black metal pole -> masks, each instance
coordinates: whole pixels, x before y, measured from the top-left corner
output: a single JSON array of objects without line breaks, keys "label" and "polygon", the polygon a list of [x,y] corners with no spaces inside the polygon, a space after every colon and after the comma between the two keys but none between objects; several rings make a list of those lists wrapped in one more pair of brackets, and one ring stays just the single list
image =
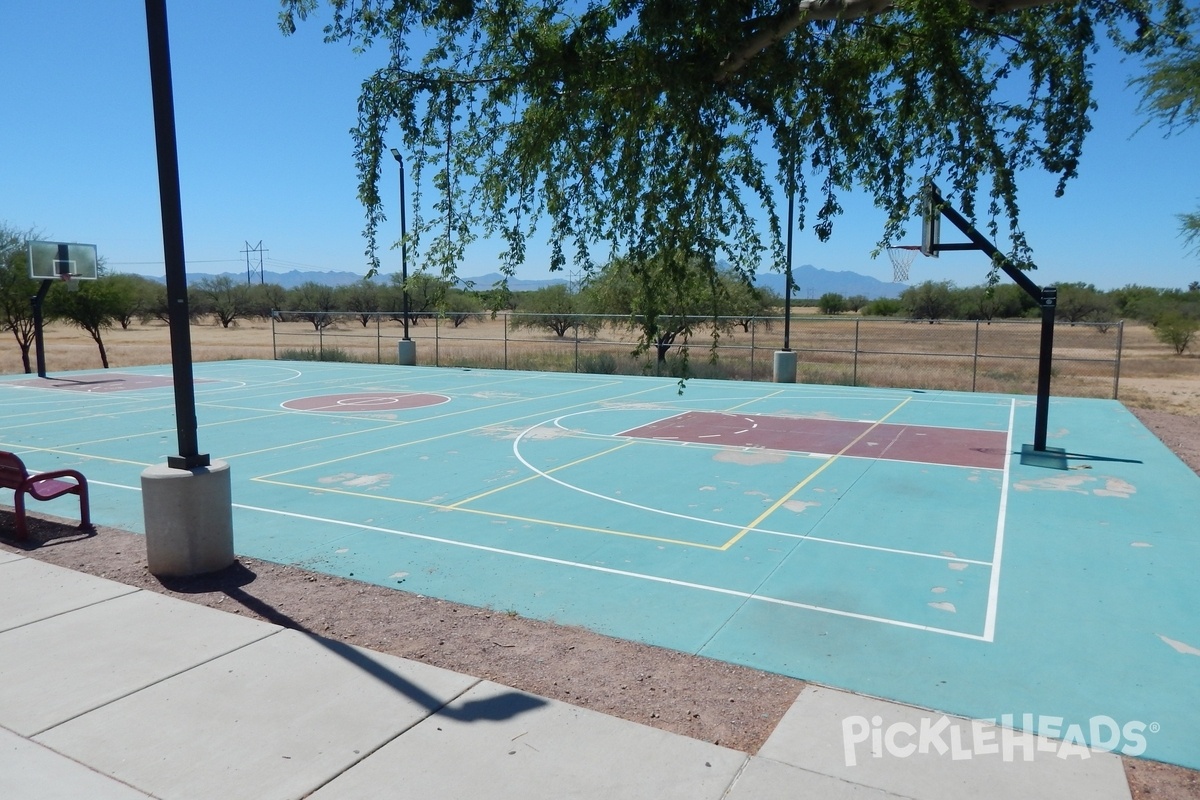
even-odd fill
[{"label": "black metal pole", "polygon": [[170,340],[179,456],[168,456],[168,466],[177,470],[210,466],[209,455],[199,453],[192,368],[184,245],[167,17],[165,0],[146,0],[145,5],[158,169]]},{"label": "black metal pole", "polygon": [[34,326],[35,354],[37,373],[40,378],[47,378],[46,371],[43,326],[43,301],[52,283],[51,279],[43,279],[36,294],[30,298]]},{"label": "black metal pole", "polygon": [[410,302],[407,284],[407,253],[406,230],[406,201],[404,164],[401,155],[397,149],[392,148],[391,152],[399,166],[399,191],[401,234],[401,249],[402,301],[403,341],[410,341],[409,324]]},{"label": "black metal pole", "polygon": [[1054,330],[1056,313],[1057,291],[1056,287],[1044,287],[1041,292],[1039,303],[1041,307],[1041,326],[1037,397],[1035,412],[1035,424],[1034,451],[1043,452],[1047,449],[1048,408],[1049,407]]},{"label": "black metal pole", "polygon": [[795,185],[794,176],[794,156],[789,156],[788,195],[788,203],[786,249],[785,281],[784,316],[784,332],[783,351],[790,351],[791,296],[793,287],[793,242]]}]

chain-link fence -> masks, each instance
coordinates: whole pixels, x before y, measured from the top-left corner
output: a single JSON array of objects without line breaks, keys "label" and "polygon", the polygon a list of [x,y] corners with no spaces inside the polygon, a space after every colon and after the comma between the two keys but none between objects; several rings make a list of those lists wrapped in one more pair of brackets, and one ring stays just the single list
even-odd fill
[{"label": "chain-link fence", "polygon": [[[416,344],[418,365],[593,373],[665,375],[772,381],[773,354],[784,347],[783,317],[696,319],[673,339],[638,347],[639,325],[628,317],[589,315],[548,315],[503,312],[496,314],[409,314],[409,336]],[[1031,394],[1036,391],[1041,320],[943,321],[798,315],[791,319],[788,342],[799,358],[797,381],[807,383]],[[404,336],[399,313],[278,311],[272,317],[272,345],[275,359],[397,363],[397,344]],[[1123,323],[1062,323],[1056,326],[1052,380],[1053,394],[1114,398],[1118,395]]]}]

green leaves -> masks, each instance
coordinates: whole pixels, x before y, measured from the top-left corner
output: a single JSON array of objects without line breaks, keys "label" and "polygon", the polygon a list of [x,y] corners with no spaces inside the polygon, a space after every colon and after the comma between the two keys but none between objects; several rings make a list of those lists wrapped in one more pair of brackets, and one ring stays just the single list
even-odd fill
[{"label": "green leaves", "polygon": [[[403,151],[415,182],[416,211],[409,242],[426,267],[451,276],[474,236],[494,237],[506,242],[501,268],[511,275],[534,235],[549,237],[552,270],[574,263],[587,271],[616,254],[643,260],[662,253],[691,253],[711,270],[724,261],[746,275],[783,256],[778,208],[793,180],[801,226],[809,224],[822,240],[835,234],[842,192],[861,186],[888,215],[880,243],[895,239],[913,217],[921,181],[936,176],[968,218],[986,215],[993,239],[1005,225],[1016,262],[1030,258],[1020,228],[1018,175],[1031,167],[1057,174],[1060,194],[1076,174],[1094,106],[1091,78],[1098,37],[1105,34],[1127,53],[1154,57],[1185,40],[1191,11],[1179,0],[1087,0],[1029,6],[1025,0],[981,10],[962,0],[903,0],[887,5],[848,0],[836,16],[829,5],[781,7],[765,0],[522,2],[479,4],[463,0],[328,0],[327,38],[361,48],[386,45],[390,63],[364,80],[354,140],[372,266],[385,204],[376,191],[386,143]],[[316,0],[284,0],[281,26],[286,32],[317,10]],[[684,258],[666,264],[669,274],[682,281]]]}]

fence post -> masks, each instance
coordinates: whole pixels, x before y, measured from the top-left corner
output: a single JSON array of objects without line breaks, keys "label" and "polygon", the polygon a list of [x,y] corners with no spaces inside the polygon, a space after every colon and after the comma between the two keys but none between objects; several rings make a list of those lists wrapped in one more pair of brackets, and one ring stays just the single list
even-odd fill
[{"label": "fence post", "polygon": [[276,343],[276,312],[273,308],[271,315],[272,350],[272,359],[278,361]]},{"label": "fence post", "polygon": [[752,316],[751,320],[750,331],[751,335],[750,354],[750,380],[754,381],[755,353],[757,318]]},{"label": "fence post", "polygon": [[503,333],[503,343],[504,369],[508,370],[508,322],[509,314],[507,311],[504,316]]},{"label": "fence post", "polygon": [[575,373],[579,373],[579,326],[578,324],[574,326],[574,363],[575,361],[574,369]]},{"label": "fence post", "polygon": [[1123,348],[1123,328],[1124,322],[1123,319],[1118,321],[1117,325],[1118,331],[1117,336],[1114,372],[1113,394],[1112,399],[1118,399],[1121,360]]},{"label": "fence post", "polygon": [[977,374],[979,355],[980,325],[980,320],[975,320],[975,331],[973,353],[972,388],[971,391],[975,393],[977,384]]},{"label": "fence post", "polygon": [[860,318],[856,318],[855,323],[854,349],[853,358],[853,367],[852,386],[858,387],[857,378],[857,372],[859,348],[860,336]]},{"label": "fence post", "polygon": [[435,329],[435,367],[440,367],[440,322],[438,316],[434,315]]},{"label": "fence post", "polygon": [[377,365],[382,363],[380,316],[378,312],[373,312],[376,325],[377,353]]},{"label": "fence post", "polygon": [[[318,326],[319,358],[318,360],[323,360],[323,330],[326,325],[322,324]],[[320,320],[324,323],[324,317]]]}]

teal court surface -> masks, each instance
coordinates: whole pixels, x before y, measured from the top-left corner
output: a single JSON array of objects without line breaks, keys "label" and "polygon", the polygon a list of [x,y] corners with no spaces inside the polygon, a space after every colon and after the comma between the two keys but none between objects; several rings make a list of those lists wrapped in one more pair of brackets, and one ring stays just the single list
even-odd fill
[{"label": "teal court surface", "polygon": [[[1021,464],[1021,445],[1033,440],[1032,397],[691,380],[682,391],[674,379],[336,364],[238,361],[195,365],[200,449],[231,465],[237,553],[427,595],[571,625],[946,712],[988,719],[1114,750],[1200,769],[1200,480],[1116,401],[1055,397],[1050,409],[1050,444],[1066,450],[1065,470]],[[78,468],[91,482],[93,519],[100,524],[143,531],[139,474],[177,451],[169,366],[0,379],[0,448],[17,452],[33,470]],[[69,497],[32,510],[69,517],[77,511]]]}]

